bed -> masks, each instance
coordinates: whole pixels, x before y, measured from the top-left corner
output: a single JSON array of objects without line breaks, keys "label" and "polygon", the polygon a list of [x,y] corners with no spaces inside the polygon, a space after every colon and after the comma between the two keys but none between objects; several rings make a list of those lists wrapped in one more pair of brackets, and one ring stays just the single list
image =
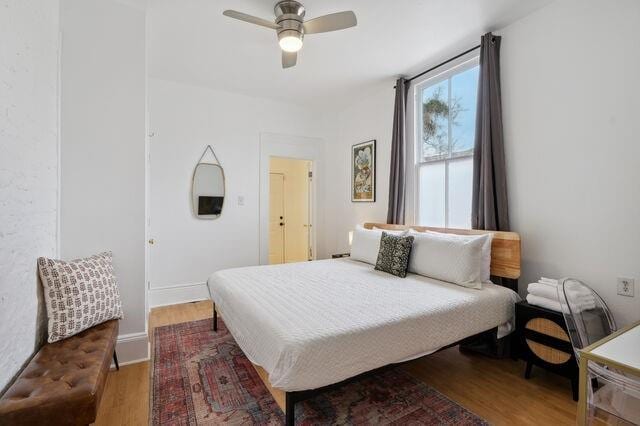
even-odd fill
[{"label": "bed", "polygon": [[[467,288],[415,274],[400,278],[375,270],[368,264],[345,258],[310,262],[238,268],[215,272],[208,280],[209,291],[214,302],[214,329],[217,329],[217,311],[234,338],[285,412],[287,424],[293,424],[293,404],[313,393],[378,368],[424,356],[478,334],[496,329],[499,337],[509,333],[518,296],[511,288],[494,284],[484,284],[481,290]],[[512,279],[519,277],[520,244],[518,234],[498,232],[493,236],[491,269],[492,275]],[[397,225],[365,224],[365,228],[399,229]],[[453,230],[440,230],[440,232],[467,233],[482,233],[487,231]],[[433,228],[412,227],[420,231]]]}]

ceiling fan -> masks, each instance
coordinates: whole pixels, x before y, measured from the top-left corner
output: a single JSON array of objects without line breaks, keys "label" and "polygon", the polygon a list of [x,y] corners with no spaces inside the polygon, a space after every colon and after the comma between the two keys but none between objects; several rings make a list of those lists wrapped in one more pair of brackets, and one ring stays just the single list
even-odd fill
[{"label": "ceiling fan", "polygon": [[357,20],[353,11],[349,11],[334,13],[304,21],[305,9],[303,5],[297,1],[291,0],[284,0],[277,3],[274,8],[276,18],[274,22],[232,10],[224,10],[223,15],[243,21],[276,30],[280,46],[282,50],[282,67],[287,68],[295,66],[297,59],[297,52],[302,48],[304,35],[335,31],[357,26]]}]

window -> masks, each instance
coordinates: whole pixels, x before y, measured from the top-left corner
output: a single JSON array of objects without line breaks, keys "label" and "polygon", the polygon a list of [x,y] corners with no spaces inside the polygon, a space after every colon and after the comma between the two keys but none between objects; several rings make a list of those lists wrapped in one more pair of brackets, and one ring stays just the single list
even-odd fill
[{"label": "window", "polygon": [[477,87],[479,71],[478,60],[474,58],[439,75],[428,79],[415,86],[415,124],[416,156],[417,220],[418,224],[428,226],[458,228],[470,228],[471,220],[473,154],[475,130]]}]

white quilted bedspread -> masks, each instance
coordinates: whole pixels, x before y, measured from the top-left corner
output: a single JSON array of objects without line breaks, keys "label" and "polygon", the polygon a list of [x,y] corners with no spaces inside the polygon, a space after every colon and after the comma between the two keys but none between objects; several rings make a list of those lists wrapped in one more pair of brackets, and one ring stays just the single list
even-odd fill
[{"label": "white quilted bedspread", "polygon": [[371,369],[421,356],[464,338],[509,322],[514,314],[514,304],[518,299],[517,293],[495,284],[483,284],[482,290],[470,289],[413,274],[401,279],[375,270],[371,265],[347,259],[320,261],[229,269],[214,273],[208,281],[211,294],[226,325],[248,358],[265,369],[273,386],[286,391],[313,389],[338,382]]}]

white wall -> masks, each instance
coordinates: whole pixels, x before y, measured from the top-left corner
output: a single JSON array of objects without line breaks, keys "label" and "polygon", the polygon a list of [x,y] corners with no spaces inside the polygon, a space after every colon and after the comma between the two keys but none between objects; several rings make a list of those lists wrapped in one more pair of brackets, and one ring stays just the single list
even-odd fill
[{"label": "white wall", "polygon": [[[640,134],[640,56],[637,52],[640,35],[640,3],[635,0],[559,0],[498,32],[503,35],[502,68],[504,124],[512,228],[521,234],[523,271],[519,286],[524,296],[527,283],[541,276],[559,277],[570,275],[583,278],[603,296],[621,324],[640,319],[640,144],[637,139]],[[386,220],[389,156],[394,100],[391,81],[377,91],[369,91],[336,118],[337,132],[325,155],[337,168],[328,178],[329,230],[336,230],[328,241],[327,250],[338,252],[348,249],[346,231],[359,222]],[[349,203],[349,145],[370,138],[378,138],[378,202],[370,205]],[[616,296],[617,276],[636,278],[636,298]]]},{"label": "white wall", "polygon": [[105,250],[112,250],[124,311],[124,319],[120,322],[119,358],[124,362],[147,357],[145,263],[145,162],[146,114],[145,12],[113,0],[63,0],[62,5],[62,49],[61,232],[61,252],[63,258],[83,257]]},{"label": "white wall", "polygon": [[[640,319],[640,80],[640,56],[637,51],[640,38],[640,3],[636,0],[561,0],[548,6],[503,30],[502,64],[503,104],[511,220],[512,227],[522,235],[523,276],[520,286],[542,275],[556,277],[568,275],[584,278],[603,296],[621,324]],[[617,276],[636,278],[636,297],[630,298],[615,295]]]},{"label": "white wall", "polygon": [[[154,135],[151,140],[150,201],[150,235],[155,242],[150,251],[150,305],[154,306],[209,297],[204,283],[210,274],[218,269],[259,264],[259,180],[260,134],[269,133],[308,136],[319,136],[321,127],[317,115],[298,106],[289,104],[156,79],[149,79],[149,93],[150,127]],[[225,171],[226,195],[222,215],[216,220],[196,220],[191,211],[190,191],[193,169],[207,144],[211,144]],[[243,197],[245,205],[239,205],[237,197]]]},{"label": "white wall", "polygon": [[[386,222],[388,201],[390,157],[394,99],[394,80],[389,80],[379,86],[369,90],[352,105],[344,110],[326,117],[326,123],[328,134],[325,154],[328,172],[325,179],[327,189],[326,212],[327,254],[349,252],[348,234],[356,225],[367,221]],[[376,201],[372,203],[363,203],[351,202],[351,149],[352,145],[372,139],[376,139]]]},{"label": "white wall", "polygon": [[59,33],[58,0],[13,0],[0,3],[0,148],[0,391],[4,388],[36,348],[46,333],[46,321],[37,274],[36,260],[38,256],[56,257],[57,253],[58,149],[58,39]]}]

